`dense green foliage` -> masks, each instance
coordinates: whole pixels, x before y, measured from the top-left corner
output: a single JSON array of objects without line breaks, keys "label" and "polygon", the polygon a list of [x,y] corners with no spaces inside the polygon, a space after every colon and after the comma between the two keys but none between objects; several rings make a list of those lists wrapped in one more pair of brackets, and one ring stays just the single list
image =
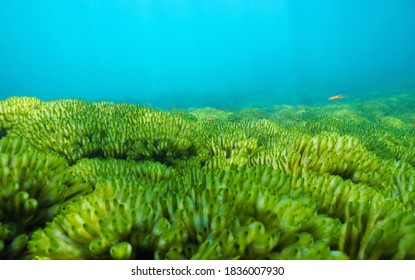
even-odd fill
[{"label": "dense green foliage", "polygon": [[12,97],[0,102],[0,259],[44,258],[49,259],[415,259],[415,98],[405,95],[396,97],[356,103],[339,102],[322,107],[292,106],[277,106],[270,108],[255,108],[233,111],[212,108],[183,110],[168,112],[131,104],[95,103],[72,99],[66,99],[43,102],[35,98]]}]

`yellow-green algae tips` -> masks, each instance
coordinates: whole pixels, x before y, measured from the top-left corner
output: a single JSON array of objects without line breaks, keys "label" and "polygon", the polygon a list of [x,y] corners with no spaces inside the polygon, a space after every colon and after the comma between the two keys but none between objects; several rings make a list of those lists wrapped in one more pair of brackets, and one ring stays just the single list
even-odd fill
[{"label": "yellow-green algae tips", "polygon": [[65,160],[54,153],[38,151],[20,137],[14,138],[6,136],[0,140],[0,238],[1,244],[0,257],[8,259],[17,257],[25,254],[27,242],[32,232],[38,228],[42,227],[58,213],[59,209],[76,196],[89,190],[89,185],[83,182],[81,178],[71,172]]}]

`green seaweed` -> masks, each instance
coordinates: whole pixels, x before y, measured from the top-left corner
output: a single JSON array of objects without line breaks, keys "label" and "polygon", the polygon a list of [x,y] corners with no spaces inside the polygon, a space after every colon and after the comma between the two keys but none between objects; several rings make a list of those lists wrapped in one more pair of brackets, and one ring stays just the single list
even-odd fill
[{"label": "green seaweed", "polygon": [[281,105],[268,108],[248,108],[238,111],[211,108],[167,111],[161,111],[138,105],[65,99],[43,102],[36,98],[12,97],[0,102],[0,258],[7,259],[324,259],[415,259],[415,111],[415,99],[404,94],[393,97],[362,102],[337,103],[318,107]]}]

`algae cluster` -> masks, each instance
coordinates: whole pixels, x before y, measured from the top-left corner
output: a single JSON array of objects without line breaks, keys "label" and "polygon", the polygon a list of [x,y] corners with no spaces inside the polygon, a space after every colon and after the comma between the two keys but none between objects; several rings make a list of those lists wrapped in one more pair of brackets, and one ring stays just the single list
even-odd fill
[{"label": "algae cluster", "polygon": [[43,102],[36,98],[12,97],[0,102],[0,259],[415,259],[415,111],[415,99],[408,94],[395,97],[356,103],[338,103],[317,107],[279,105],[271,108],[252,108],[235,111],[211,108],[168,111],[163,111],[137,105],[65,99]]}]

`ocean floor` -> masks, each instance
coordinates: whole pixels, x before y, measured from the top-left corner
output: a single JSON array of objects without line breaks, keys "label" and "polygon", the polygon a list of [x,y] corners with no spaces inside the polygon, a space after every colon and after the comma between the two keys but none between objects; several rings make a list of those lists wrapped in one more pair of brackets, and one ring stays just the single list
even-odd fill
[{"label": "ocean floor", "polygon": [[413,93],[402,94],[358,102],[345,98],[320,106],[294,106],[284,105],[236,110],[217,108],[202,108],[159,110],[136,104],[85,101],[78,99],[63,99],[43,101],[33,97],[10,97],[0,102],[0,259],[415,259],[415,98]]}]

